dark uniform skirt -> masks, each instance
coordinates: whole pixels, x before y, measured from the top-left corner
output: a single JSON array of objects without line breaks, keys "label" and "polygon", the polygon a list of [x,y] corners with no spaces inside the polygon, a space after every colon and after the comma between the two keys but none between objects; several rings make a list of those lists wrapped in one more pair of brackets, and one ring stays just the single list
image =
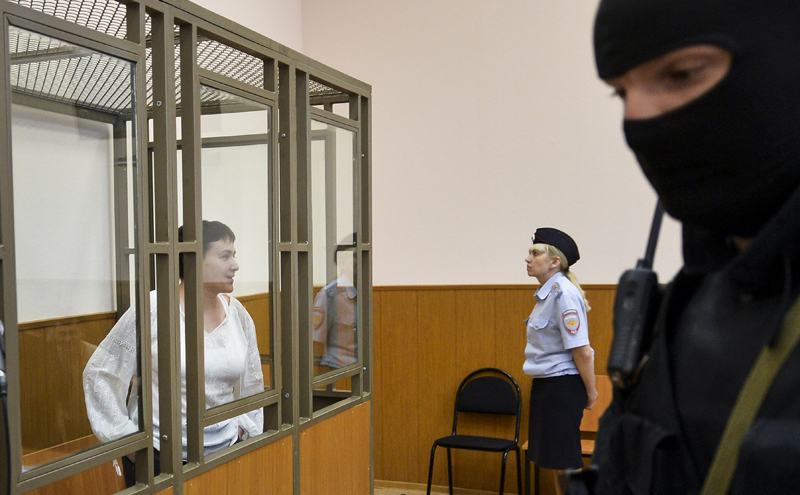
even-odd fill
[{"label": "dark uniform skirt", "polygon": [[561,470],[583,468],[580,439],[580,424],[588,397],[581,376],[576,374],[542,378],[534,378],[532,382],[530,410],[528,459],[543,468]]}]

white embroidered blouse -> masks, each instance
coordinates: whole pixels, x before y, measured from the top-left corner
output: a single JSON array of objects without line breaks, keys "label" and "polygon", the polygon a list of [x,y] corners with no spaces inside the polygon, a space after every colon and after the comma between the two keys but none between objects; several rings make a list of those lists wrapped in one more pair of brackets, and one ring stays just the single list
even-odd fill
[{"label": "white embroidered blouse", "polygon": [[[138,431],[138,396],[135,385],[126,403],[126,398],[136,367],[136,315],[131,307],[115,325],[93,354],[83,372],[83,385],[88,416],[93,432],[102,441],[110,441]],[[263,391],[263,380],[254,322],[242,304],[235,298],[219,294],[226,315],[218,327],[211,332],[205,332],[205,388],[207,409],[234,401]],[[238,428],[243,427],[245,438],[263,433],[263,409],[258,409],[204,428],[204,447],[206,456],[231,445],[238,439]],[[150,292],[150,323],[151,327],[152,377],[153,439],[155,449],[160,449],[158,376],[157,313],[156,292]],[[183,432],[183,458],[187,456],[185,340],[185,317],[181,310],[180,321],[181,339],[181,408]]]}]

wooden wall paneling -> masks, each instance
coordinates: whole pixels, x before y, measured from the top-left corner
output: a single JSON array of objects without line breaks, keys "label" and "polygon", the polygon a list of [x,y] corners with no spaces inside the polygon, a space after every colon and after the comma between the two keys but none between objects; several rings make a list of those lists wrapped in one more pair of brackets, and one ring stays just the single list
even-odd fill
[{"label": "wooden wall paneling", "polygon": [[253,319],[255,324],[259,351],[263,354],[272,354],[271,347],[269,293],[242,296],[238,298]]},{"label": "wooden wall paneling", "polygon": [[45,449],[72,441],[92,434],[86,413],[82,381],[82,371],[96,346],[106,335],[115,322],[114,313],[97,314],[21,324],[20,339],[20,372],[23,454]]},{"label": "wooden wall paneling", "polygon": [[108,463],[85,471],[64,479],[26,493],[29,495],[109,495],[125,489],[124,477],[116,475],[116,471],[112,463]]},{"label": "wooden wall paneling", "polygon": [[382,372],[383,368],[382,361],[382,348],[383,336],[381,319],[382,313],[381,308],[385,292],[373,290],[373,393],[372,397],[373,419],[373,447],[374,451],[373,460],[374,473],[375,479],[384,479],[392,473],[389,459],[384,454],[383,429],[386,423],[383,417],[383,400],[379,397],[382,386]]},{"label": "wooden wall paneling", "polygon": [[49,442],[52,419],[45,416],[54,414],[46,397],[47,392],[46,385],[48,381],[48,369],[45,359],[45,330],[32,330],[19,333],[20,402],[21,414],[22,455],[48,448],[55,445]]},{"label": "wooden wall paneling", "polygon": [[[259,351],[261,355],[273,356],[272,341],[272,336],[270,326],[270,305],[269,293],[264,293],[237,297],[254,320]],[[262,364],[262,371],[264,379],[265,389],[270,389],[274,387],[273,378],[273,372],[274,358],[270,362]]]},{"label": "wooden wall paneling", "polygon": [[385,470],[388,462],[392,473],[396,480],[417,482],[420,478],[418,457],[419,453],[418,440],[420,401],[418,349],[420,345],[417,314],[417,290],[384,291],[381,303],[380,354],[375,358],[381,362],[381,376],[380,389],[376,388],[374,400],[380,403],[383,453],[391,457],[381,458]]},{"label": "wooden wall paneling", "polygon": [[230,479],[229,472],[229,462],[190,479],[184,482],[183,487],[184,495],[237,495],[228,492],[228,483]]},{"label": "wooden wall paneling", "polygon": [[170,487],[169,488],[158,493],[157,495],[173,495],[173,489],[174,488]]},{"label": "wooden wall paneling", "polygon": [[[463,377],[458,375],[456,365],[455,343],[458,337],[458,330],[456,318],[455,290],[427,290],[418,292],[417,314],[419,325],[419,391],[418,396],[420,404],[418,437],[416,441],[418,448],[418,478],[408,482],[426,483],[429,466],[430,450],[434,440],[450,434],[455,396],[458,384]],[[447,485],[446,449],[438,449],[434,472],[434,484]],[[451,352],[443,352],[448,348]]]},{"label": "wooden wall paneling", "polygon": [[616,291],[614,286],[607,287],[587,287],[587,297],[592,308],[587,314],[590,333],[590,341],[595,353],[595,374],[607,374],[607,363],[613,335],[613,308]]},{"label": "wooden wall paneling", "polygon": [[[496,314],[497,338],[498,344],[495,350],[497,357],[497,367],[509,372],[517,381],[520,387],[522,402],[522,418],[520,430],[520,445],[527,441],[531,378],[524,374],[522,369],[525,358],[524,352],[527,340],[526,335],[526,320],[533,308],[535,300],[534,295],[536,287],[532,285],[524,288],[496,289]],[[516,491],[516,462],[515,455],[509,454],[509,467],[506,476],[508,490]],[[524,473],[524,464],[521,465]]]},{"label": "wooden wall paneling", "polygon": [[[498,344],[496,337],[496,312],[495,291],[491,289],[463,289],[456,291],[456,318],[457,326],[456,349],[456,367],[458,379],[456,385],[470,372],[483,367],[493,367],[497,365],[495,350]],[[462,487],[472,487],[483,490],[495,490],[499,484],[499,470],[487,469],[491,464],[491,454],[473,451],[455,450],[453,454],[454,471],[453,475],[454,485]],[[493,435],[493,428],[479,430]],[[464,427],[468,426],[465,418]]]},{"label": "wooden wall paneling", "polygon": [[238,495],[242,494],[259,495],[291,495],[293,491],[293,469],[292,438],[290,437],[272,443],[188,480],[183,485],[184,495]]},{"label": "wooden wall paneling", "polygon": [[370,440],[369,427],[371,419],[370,403],[368,402],[345,411],[314,425],[300,433],[300,491],[302,495],[341,495],[368,494],[370,490]]},{"label": "wooden wall paneling", "polygon": [[[466,286],[375,288],[374,318],[375,330],[375,455],[376,479],[401,482],[422,483],[427,482],[427,464],[433,439],[450,430],[452,418],[452,402],[458,385],[467,372],[482,366],[495,366],[507,371],[519,381],[523,398],[523,420],[520,434],[522,442],[527,438],[527,421],[531,378],[522,374],[525,340],[525,320],[533,308],[536,285],[524,286]],[[596,374],[604,374],[612,335],[612,317],[615,286],[587,285],[585,289],[593,309],[588,313],[591,343],[596,352]],[[455,485],[463,488],[496,491],[499,483],[500,458],[474,457],[470,454],[454,452]],[[455,343],[435,345],[425,325],[439,325],[447,319],[447,305],[440,302],[447,292],[453,292],[455,301]],[[446,415],[423,409],[435,406],[426,397],[431,390],[445,390]],[[506,477],[507,492],[516,492],[516,460],[511,456]],[[452,373],[425,374],[430,362],[452,363],[455,359]],[[434,483],[446,485],[445,453],[441,452],[441,464],[436,463]],[[552,471],[542,470],[542,494],[554,493]],[[406,362],[409,354],[417,356],[419,362],[416,383],[404,368],[415,364]],[[403,311],[414,312],[419,330],[415,335],[408,331],[410,315],[397,318]],[[417,452],[419,463],[415,474],[407,466],[412,450]],[[419,425],[417,440],[403,436],[401,432]],[[403,345],[396,344],[402,338]]]},{"label": "wooden wall paneling", "polygon": [[228,462],[227,478],[229,495],[243,494],[292,495],[293,491],[293,468],[292,437],[287,437],[248,454]]},{"label": "wooden wall paneling", "polygon": [[[457,329],[455,350],[456,354],[456,375],[462,379],[470,372],[482,367],[495,365],[495,350],[497,342],[495,337],[495,304],[494,291],[486,289],[465,289],[456,291],[456,323]],[[447,348],[441,350],[447,353]]]}]

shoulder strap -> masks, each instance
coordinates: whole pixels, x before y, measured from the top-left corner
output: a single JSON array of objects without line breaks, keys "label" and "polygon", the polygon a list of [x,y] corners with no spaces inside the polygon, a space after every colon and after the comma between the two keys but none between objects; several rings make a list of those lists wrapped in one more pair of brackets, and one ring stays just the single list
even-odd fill
[{"label": "shoulder strap", "polygon": [[710,469],[703,486],[702,495],[724,495],[728,493],[731,481],[737,465],[741,443],[756,416],[777,373],[800,340],[800,299],[798,299],[788,312],[777,340],[773,346],[764,346],[754,366],[751,370],[744,384],[729,418],[721,440],[718,446]]}]

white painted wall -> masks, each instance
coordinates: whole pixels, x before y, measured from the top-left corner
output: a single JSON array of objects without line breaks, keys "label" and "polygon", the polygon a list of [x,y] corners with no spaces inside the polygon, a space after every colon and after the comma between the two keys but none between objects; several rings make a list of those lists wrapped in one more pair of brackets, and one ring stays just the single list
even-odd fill
[{"label": "white painted wall", "polygon": [[[644,254],[655,196],[623,142],[620,103],[609,96],[612,92],[596,79],[590,34],[597,0],[408,0],[387,2],[370,0],[303,0],[303,53],[373,85],[373,159],[374,285],[528,283],[523,261],[536,226],[554,226],[571,233],[578,243],[583,257],[573,270],[584,283],[615,283],[622,271]],[[670,279],[681,263],[678,224],[666,223],[656,261],[662,280]]]},{"label": "white painted wall", "polygon": [[268,37],[273,40],[297,51],[302,52],[302,36],[303,32],[301,0],[194,0],[193,2]]}]

